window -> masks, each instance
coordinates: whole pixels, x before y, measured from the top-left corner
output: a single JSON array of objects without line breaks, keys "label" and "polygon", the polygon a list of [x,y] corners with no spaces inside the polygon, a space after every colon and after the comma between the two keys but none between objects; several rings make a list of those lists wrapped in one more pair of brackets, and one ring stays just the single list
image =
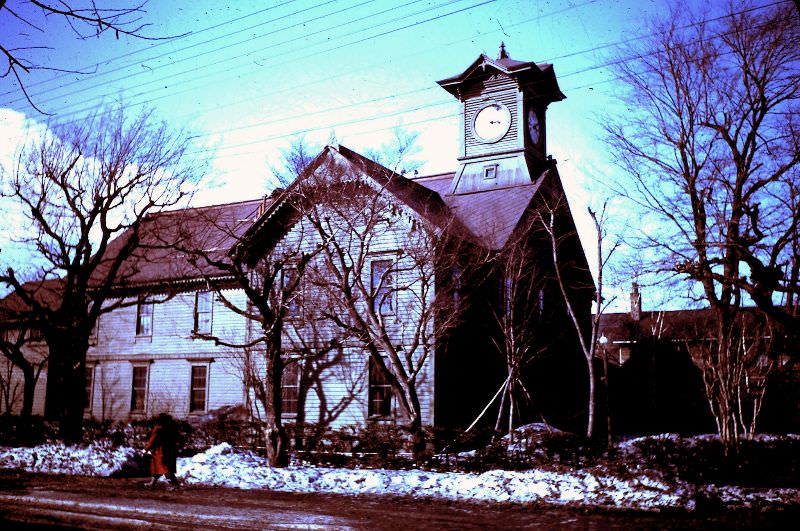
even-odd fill
[{"label": "window", "polygon": [[85,404],[85,410],[91,411],[92,407],[92,403],[93,391],[94,380],[95,366],[86,366],[86,373]]},{"label": "window", "polygon": [[98,316],[93,327],[90,332],[89,339],[89,345],[96,345],[98,338],[98,333],[100,322],[100,317]]},{"label": "window", "polygon": [[514,280],[511,275],[511,272],[507,272],[504,278],[503,294],[504,308],[504,314],[506,319],[511,319],[514,311]]},{"label": "window", "polygon": [[484,180],[494,180],[497,176],[497,171],[498,165],[489,165],[484,167]]},{"label": "window", "polygon": [[285,365],[281,385],[283,414],[293,416],[298,415],[298,403],[300,387],[301,373],[299,361]]},{"label": "window", "polygon": [[152,336],[153,322],[153,303],[143,298],[140,298],[137,305],[136,336]]},{"label": "window", "polygon": [[191,370],[190,407],[190,412],[200,412],[206,410],[206,404],[208,377],[208,365],[192,365]]},{"label": "window", "polygon": [[454,308],[458,308],[460,303],[461,298],[462,282],[462,272],[460,266],[455,265],[452,270],[452,275],[451,279],[452,285],[452,292]]},{"label": "window", "polygon": [[538,293],[538,309],[539,315],[542,315],[544,311],[545,303],[545,297],[544,290],[545,289],[541,288]]},{"label": "window", "polygon": [[39,342],[44,341],[44,335],[41,329],[34,326],[28,329],[28,335],[27,339],[32,342]]},{"label": "window", "polygon": [[297,268],[293,266],[285,266],[281,272],[281,285],[286,317],[299,317],[302,312],[302,282],[299,278],[299,273]]},{"label": "window", "polygon": [[388,379],[375,360],[370,355],[369,362],[369,379],[368,402],[368,417],[387,417],[391,415],[391,406],[392,390]]},{"label": "window", "polygon": [[209,291],[199,291],[196,293],[194,313],[194,332],[201,334],[210,334],[212,330],[213,302],[213,293]]},{"label": "window", "polygon": [[131,412],[145,412],[145,408],[147,396],[148,384],[148,378],[149,366],[133,366],[131,402]]},{"label": "window", "polygon": [[395,313],[395,301],[394,276],[391,270],[392,264],[392,260],[375,260],[371,262],[371,292],[373,295],[373,310],[382,315],[389,315]]}]

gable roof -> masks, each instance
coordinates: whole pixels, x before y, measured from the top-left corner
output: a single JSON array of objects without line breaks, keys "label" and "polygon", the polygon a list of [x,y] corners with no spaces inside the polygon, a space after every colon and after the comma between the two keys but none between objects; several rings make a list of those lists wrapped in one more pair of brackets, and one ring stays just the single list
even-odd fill
[{"label": "gable roof", "polygon": [[[270,229],[270,222],[277,218],[277,214],[291,196],[304,181],[312,177],[324,163],[333,163],[354,171],[355,175],[361,178],[376,189],[388,192],[397,202],[407,207],[421,218],[440,228],[451,231],[461,237],[475,242],[479,241],[462,222],[454,215],[438,192],[403,176],[341,145],[337,146],[327,145],[301,175],[297,177],[263,213],[255,224],[244,233],[240,245],[262,247],[269,245],[267,234]],[[245,249],[246,256],[253,252]],[[247,258],[253,260],[253,256]]]},{"label": "gable roof", "polygon": [[[235,249],[244,248],[254,256],[263,250],[259,238],[268,238],[265,227],[301,180],[306,178],[327,161],[345,165],[361,178],[390,194],[398,202],[423,219],[438,227],[454,232],[458,236],[494,250],[503,248],[543,187],[561,187],[554,161],[536,169],[539,173],[532,183],[457,195],[447,193],[455,173],[445,173],[409,179],[343,146],[327,146],[315,159],[304,174],[289,185],[287,189],[268,198],[204,207],[187,208],[153,214],[144,219],[140,230],[141,245],[123,264],[117,277],[115,290],[155,289],[183,284],[196,284],[208,276],[222,278],[225,274],[179,249],[199,249],[225,261]],[[120,250],[131,233],[127,232],[112,241],[107,252],[109,257]],[[95,273],[97,283],[103,278],[104,269]],[[15,299],[7,297],[6,305],[16,305]]]}]

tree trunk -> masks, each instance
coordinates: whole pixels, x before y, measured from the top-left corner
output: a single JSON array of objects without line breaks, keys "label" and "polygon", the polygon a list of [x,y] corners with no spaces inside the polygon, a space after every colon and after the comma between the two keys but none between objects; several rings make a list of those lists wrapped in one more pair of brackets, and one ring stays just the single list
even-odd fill
[{"label": "tree trunk", "polygon": [[282,410],[282,390],[281,386],[283,371],[283,362],[281,354],[280,334],[268,336],[266,358],[266,369],[265,380],[266,394],[264,402],[265,416],[264,414],[263,432],[266,445],[266,452],[269,465],[275,467],[283,467],[288,465],[287,436],[281,420]]},{"label": "tree trunk", "polygon": [[48,403],[48,416],[59,423],[59,438],[68,443],[80,443],[83,438],[82,427],[85,404],[85,354],[88,347],[88,338],[84,347],[80,349],[80,340],[63,335],[54,341],[48,340],[50,355],[49,359],[47,399]]},{"label": "tree trunk", "polygon": [[35,389],[37,381],[34,368],[32,364],[28,363],[23,366],[18,365],[22,372],[24,380],[23,395],[23,401],[20,416],[23,419],[27,419],[31,416],[32,412],[35,393]]},{"label": "tree trunk", "polygon": [[609,376],[608,353],[605,344],[603,346],[603,361],[604,377],[605,411],[606,415],[607,443],[608,448],[612,448],[613,444],[610,407],[609,386]]},{"label": "tree trunk", "polygon": [[595,377],[592,357],[587,357],[587,362],[589,386],[588,399],[588,413],[587,430],[586,434],[588,438],[592,437],[594,433],[595,402]]}]

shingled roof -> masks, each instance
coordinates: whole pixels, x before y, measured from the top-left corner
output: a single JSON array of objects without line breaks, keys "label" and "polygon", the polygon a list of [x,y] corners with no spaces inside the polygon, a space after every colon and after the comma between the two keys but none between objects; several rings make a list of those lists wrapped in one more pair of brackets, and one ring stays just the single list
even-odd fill
[{"label": "shingled roof", "polygon": [[[234,203],[161,212],[147,217],[140,228],[141,244],[130,258],[125,261],[117,277],[118,287],[133,287],[167,282],[173,283],[220,275],[220,271],[213,268],[191,253],[193,249],[218,259],[225,259],[229,250],[252,224],[269,201],[262,199]],[[122,246],[127,235],[123,235],[112,243],[109,253]],[[99,279],[104,272],[98,271]]]},{"label": "shingled roof", "polygon": [[[141,245],[123,265],[116,279],[117,289],[152,289],[202,281],[205,277],[224,276],[223,272],[210,267],[202,260],[195,259],[187,250],[196,249],[225,260],[231,251],[246,236],[251,243],[254,234],[296,184],[292,183],[286,190],[270,199],[260,199],[203,207],[189,208],[152,214],[144,220],[140,230]],[[411,179],[395,173],[381,165],[343,146],[327,146],[315,161],[319,165],[327,157],[343,160],[420,216],[432,223],[492,249],[500,249],[505,245],[552,169],[548,168],[531,184],[496,189],[468,194],[450,195],[448,192],[454,173],[445,173]],[[130,233],[126,233],[109,244],[108,256],[112,256],[123,245]],[[14,297],[7,297],[3,303],[13,306],[20,302]],[[97,283],[103,278],[104,269],[100,268],[94,276]]]}]

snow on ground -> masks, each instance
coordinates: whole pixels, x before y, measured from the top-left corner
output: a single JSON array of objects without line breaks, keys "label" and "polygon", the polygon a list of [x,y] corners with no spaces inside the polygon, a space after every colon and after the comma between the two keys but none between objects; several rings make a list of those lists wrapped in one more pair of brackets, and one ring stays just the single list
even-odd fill
[{"label": "snow on ground", "polygon": [[[657,510],[672,508],[691,510],[695,508],[695,493],[700,490],[734,506],[747,506],[757,500],[767,504],[773,499],[798,499],[797,491],[790,489],[751,491],[735,487],[696,487],[659,479],[657,475],[629,474],[623,478],[599,468],[562,472],[540,470],[512,471],[493,470],[483,473],[435,472],[416,470],[353,469],[300,466],[273,469],[267,465],[265,459],[251,452],[235,450],[224,442],[192,457],[178,459],[178,477],[186,484],[251,489],[269,489],[274,491],[331,493],[351,495],[372,494],[496,502],[533,503],[589,507],[608,507],[642,510]],[[0,468],[15,468],[35,472],[108,476],[135,462],[142,452],[131,448],[112,448],[107,445],[97,444],[86,447],[70,447],[54,444],[28,448],[0,448]]]},{"label": "snow on ground", "polygon": [[61,444],[49,444],[28,448],[8,448],[0,447],[0,468],[16,468],[32,472],[47,473],[57,473],[106,477],[122,469],[123,465],[134,461],[138,451],[132,448],[114,448],[106,444],[92,444],[88,446],[65,446]]},{"label": "snow on ground", "polygon": [[224,443],[188,459],[179,460],[178,475],[185,483],[241,488],[265,488],[276,491],[295,492],[318,492],[344,494],[383,494],[426,498],[523,503],[533,502],[566,505],[628,507],[639,509],[654,509],[678,506],[692,507],[691,500],[684,499],[687,494],[680,489],[643,476],[625,480],[608,475],[597,476],[585,471],[563,473],[535,470],[519,472],[495,470],[480,474],[415,470],[347,469],[311,467],[270,468],[262,458],[249,452],[234,452],[230,446]]}]

